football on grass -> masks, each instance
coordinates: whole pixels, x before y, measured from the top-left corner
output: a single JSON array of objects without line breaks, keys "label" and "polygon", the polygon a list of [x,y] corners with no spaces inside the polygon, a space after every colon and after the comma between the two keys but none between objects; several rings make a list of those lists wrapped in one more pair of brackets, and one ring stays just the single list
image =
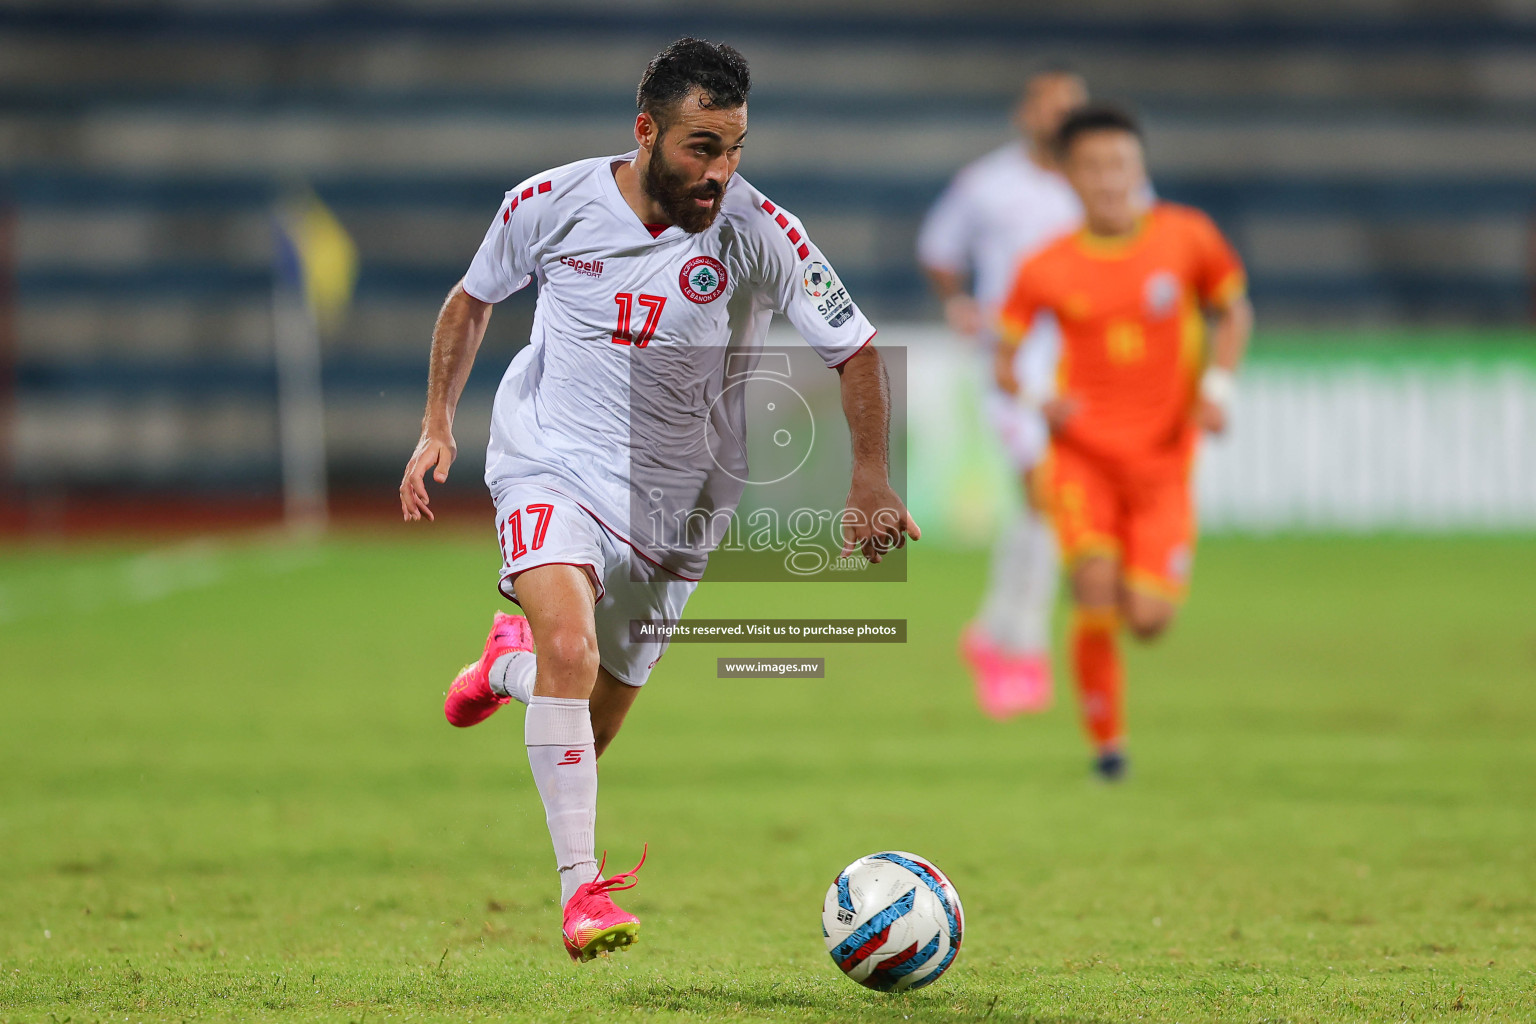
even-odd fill
[{"label": "football on grass", "polygon": [[961,944],[964,922],[960,899],[951,881],[928,860],[907,852],[888,851],[864,856],[841,871],[827,892],[823,908],[823,932],[831,958],[847,976],[865,986],[886,992],[922,987],[938,979],[953,964]]}]

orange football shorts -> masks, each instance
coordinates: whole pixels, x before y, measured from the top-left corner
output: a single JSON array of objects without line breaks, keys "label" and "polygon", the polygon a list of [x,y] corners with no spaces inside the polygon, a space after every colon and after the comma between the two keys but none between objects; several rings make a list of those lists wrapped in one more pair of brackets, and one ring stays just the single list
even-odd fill
[{"label": "orange football shorts", "polygon": [[1127,585],[1176,601],[1181,600],[1189,582],[1196,527],[1189,460],[1159,464],[1103,459],[1054,442],[1044,466],[1048,505],[1062,552],[1068,565],[1092,554],[1117,558]]}]

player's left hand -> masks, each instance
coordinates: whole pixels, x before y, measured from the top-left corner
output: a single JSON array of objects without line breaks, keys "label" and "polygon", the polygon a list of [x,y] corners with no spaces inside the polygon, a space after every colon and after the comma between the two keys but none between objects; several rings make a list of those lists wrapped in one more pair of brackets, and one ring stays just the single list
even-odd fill
[{"label": "player's left hand", "polygon": [[1220,435],[1224,433],[1228,424],[1228,412],[1222,405],[1203,398],[1198,401],[1196,412],[1196,421],[1202,429],[1214,435]]},{"label": "player's left hand", "polygon": [[842,556],[847,557],[858,550],[872,563],[879,563],[887,552],[904,546],[908,535],[913,540],[920,539],[921,531],[883,474],[864,476],[855,470],[842,523],[843,543]]}]

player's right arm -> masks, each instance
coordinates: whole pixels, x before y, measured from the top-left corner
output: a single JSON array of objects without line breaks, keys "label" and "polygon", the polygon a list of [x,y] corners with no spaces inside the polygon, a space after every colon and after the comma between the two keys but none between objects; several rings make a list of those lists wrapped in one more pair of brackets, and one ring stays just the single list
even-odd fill
[{"label": "player's right arm", "polygon": [[432,340],[427,399],[420,438],[406,468],[399,491],[404,520],[434,519],[424,481],[429,470],[437,483],[445,483],[457,450],[452,431],[454,415],[490,318],[492,306],[528,284],[533,271],[532,242],[535,226],[527,202],[519,212],[519,201],[534,190],[522,186],[507,193],[464,278],[451,290],[437,318]]},{"label": "player's right arm", "polygon": [[966,338],[975,338],[983,328],[979,307],[967,287],[967,270],[974,232],[971,221],[970,205],[962,173],[937,200],[924,219],[917,238],[918,259],[931,286],[943,305],[947,322],[954,332]]},{"label": "player's right arm", "polygon": [[457,451],[452,429],[455,412],[491,316],[492,304],[478,299],[466,292],[461,280],[450,292],[441,309],[434,327],[431,350],[427,399],[420,437],[406,469],[399,489],[404,520],[434,519],[424,479],[429,469],[438,483],[445,483]]},{"label": "player's right arm", "polygon": [[964,276],[960,272],[932,267],[925,267],[925,273],[932,288],[942,303],[946,320],[952,331],[965,338],[973,338],[981,331],[982,319],[978,304],[967,290]]},{"label": "player's right arm", "polygon": [[1070,396],[1039,396],[1022,394],[1016,368],[1019,349],[1025,344],[1040,312],[1050,308],[1037,286],[1040,273],[1034,258],[1021,265],[1009,294],[999,312],[999,321],[996,328],[998,340],[994,356],[994,374],[997,385],[1004,393],[1018,397],[1023,403],[1037,408],[1052,430],[1059,429],[1077,410],[1078,402]]}]

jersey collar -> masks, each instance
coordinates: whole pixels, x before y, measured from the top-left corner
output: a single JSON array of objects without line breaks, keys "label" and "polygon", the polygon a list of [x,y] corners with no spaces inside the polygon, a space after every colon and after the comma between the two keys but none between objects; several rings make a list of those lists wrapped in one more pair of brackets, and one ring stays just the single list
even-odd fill
[{"label": "jersey collar", "polygon": [[1149,208],[1139,218],[1134,230],[1130,234],[1122,236],[1103,236],[1095,234],[1085,225],[1079,229],[1076,236],[1079,245],[1088,255],[1105,258],[1120,258],[1128,255],[1144,237],[1153,215],[1153,210]]},{"label": "jersey collar", "polygon": [[603,163],[600,175],[603,195],[617,218],[632,230],[633,234],[645,243],[656,244],[674,240],[684,233],[681,228],[671,225],[654,236],[629,205],[618,188],[614,172],[618,164],[633,161],[639,151],[633,150],[625,154],[607,158]]}]

